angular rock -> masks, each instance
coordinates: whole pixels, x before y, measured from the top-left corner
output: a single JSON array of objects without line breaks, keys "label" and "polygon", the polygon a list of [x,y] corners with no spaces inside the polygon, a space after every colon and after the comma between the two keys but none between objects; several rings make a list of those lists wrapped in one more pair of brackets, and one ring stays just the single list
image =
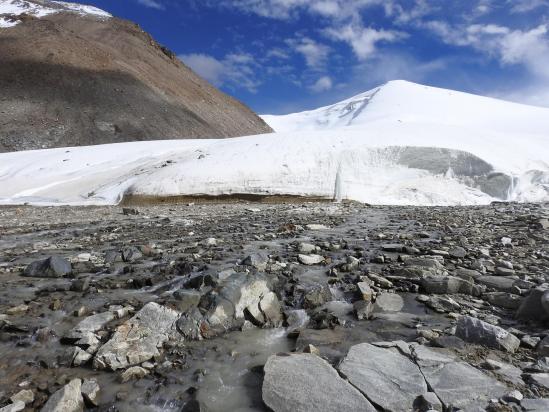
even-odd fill
[{"label": "angular rock", "polygon": [[339,376],[335,369],[331,367],[329,363],[316,355],[303,353],[304,354],[280,355],[274,355],[269,358],[264,368],[265,374],[262,391],[263,400],[268,407],[275,412],[305,412],[314,411],[321,412],[344,411],[360,411],[375,412],[376,410],[370,402],[355,388]]},{"label": "angular rock", "polygon": [[89,316],[85,318],[81,321],[72,329],[64,336],[64,339],[71,340],[77,340],[88,337],[89,335],[101,330],[105,327],[104,326],[115,319],[115,314],[110,311],[104,312]]},{"label": "angular rock", "polygon": [[96,380],[90,379],[85,379],[82,384],[81,388],[81,392],[85,402],[90,406],[98,406],[98,400],[100,389],[100,387]]},{"label": "angular rock", "polygon": [[180,313],[152,302],[144,306],[135,316],[118,327],[111,339],[99,349],[94,359],[94,367],[100,369],[110,369],[115,370],[139,364],[148,360],[159,354],[159,348],[167,341],[177,336],[176,322],[179,318]]},{"label": "angular rock", "polygon": [[80,379],[72,380],[66,385],[51,396],[41,410],[41,412],[82,412],[84,407],[84,403],[81,391],[81,385],[82,383]]},{"label": "angular rock", "polygon": [[309,255],[299,254],[298,257],[299,262],[305,265],[315,265],[320,264],[324,262],[324,257],[320,255],[312,254]]},{"label": "angular rock", "polygon": [[26,405],[23,401],[19,400],[15,402],[1,408],[0,407],[0,412],[19,412],[24,410]]},{"label": "angular rock", "polygon": [[489,293],[483,294],[483,298],[493,305],[511,310],[515,310],[519,308],[523,300],[523,298],[517,295],[504,292],[493,292]]},{"label": "angular rock", "polygon": [[430,294],[457,294],[459,293],[471,295],[473,291],[474,284],[458,277],[446,276],[429,276],[421,279],[421,286],[424,292]]},{"label": "angular rock", "polygon": [[476,279],[477,283],[487,286],[489,288],[504,292],[512,293],[516,293],[516,289],[514,286],[516,279],[507,277],[497,276],[482,276]]},{"label": "angular rock", "polygon": [[262,252],[258,252],[251,255],[250,255],[243,260],[242,264],[254,267],[255,268],[259,271],[265,271],[267,267],[267,265],[269,261],[269,257],[266,253]]},{"label": "angular rock", "polygon": [[495,379],[483,373],[465,362],[456,361],[447,355],[421,345],[413,345],[412,350],[414,358],[429,386],[436,394],[447,410],[461,409],[466,410],[484,410],[490,399],[498,399],[508,392],[508,388]]},{"label": "angular rock", "polygon": [[125,383],[131,380],[137,380],[141,379],[150,373],[149,372],[149,371],[139,366],[133,366],[124,371],[120,376],[120,381],[121,383]]},{"label": "angular rock", "polygon": [[548,312],[544,306],[542,299],[548,300],[546,299],[549,294],[549,289],[544,286],[538,287],[531,290],[529,294],[522,302],[516,313],[516,317],[519,319],[530,320],[545,320],[549,318]]},{"label": "angular rock", "polygon": [[466,316],[462,316],[458,321],[455,335],[467,342],[484,345],[491,348],[502,350],[513,353],[517,350],[520,345],[520,340],[516,337],[502,328],[472,317]]},{"label": "angular rock", "polygon": [[35,393],[31,390],[25,389],[27,390],[22,390],[14,395],[10,397],[10,399],[12,403],[16,403],[20,401],[24,402],[25,405],[29,405],[33,403],[35,398],[34,394]]},{"label": "angular rock", "polygon": [[374,311],[378,312],[397,312],[401,310],[404,306],[404,302],[401,296],[397,294],[391,293],[383,293],[378,295],[376,299],[374,307]]},{"label": "angular rock", "polygon": [[367,343],[352,346],[340,366],[339,369],[355,387],[365,394],[370,401],[385,410],[406,412],[410,410],[416,398],[427,393],[427,385],[417,365],[407,357],[394,350],[381,348]]},{"label": "angular rock", "polygon": [[72,269],[70,262],[62,257],[56,256],[52,256],[46,259],[33,262],[27,266],[23,273],[23,276],[30,277],[34,277],[57,278],[62,277],[71,273]]}]

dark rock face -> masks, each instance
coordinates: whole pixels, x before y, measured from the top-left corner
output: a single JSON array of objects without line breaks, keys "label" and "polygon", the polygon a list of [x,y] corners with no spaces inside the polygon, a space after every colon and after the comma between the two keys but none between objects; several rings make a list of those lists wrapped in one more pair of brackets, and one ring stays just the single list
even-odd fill
[{"label": "dark rock face", "polygon": [[31,277],[44,277],[49,278],[62,277],[72,272],[71,264],[65,259],[57,256],[53,256],[44,260],[36,261],[27,266],[24,272],[24,276]]},{"label": "dark rock face", "polygon": [[0,152],[57,147],[86,145],[140,140],[230,137],[271,132],[270,127],[244,105],[216,89],[198,76],[136,25],[116,18],[104,19],[70,13],[59,13],[40,18],[25,19],[14,27],[0,30],[0,87],[2,94],[0,101]]}]

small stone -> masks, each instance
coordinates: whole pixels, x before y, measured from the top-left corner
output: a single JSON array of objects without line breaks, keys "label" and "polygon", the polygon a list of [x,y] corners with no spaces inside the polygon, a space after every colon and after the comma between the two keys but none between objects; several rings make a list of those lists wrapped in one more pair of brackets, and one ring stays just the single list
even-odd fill
[{"label": "small stone", "polygon": [[309,255],[299,254],[298,257],[299,262],[305,265],[316,265],[321,263],[325,260],[323,256],[314,254]]},{"label": "small stone", "polygon": [[520,403],[524,397],[522,393],[518,390],[514,390],[504,395],[502,399],[507,402],[510,402],[520,404]]},{"label": "small stone", "polygon": [[20,401],[24,402],[25,405],[29,405],[33,403],[34,401],[35,395],[34,397],[34,392],[31,390],[25,389],[27,390],[22,390],[16,394],[10,397],[11,402],[16,404],[19,400]]},{"label": "small stone", "polygon": [[57,311],[61,309],[63,305],[61,300],[57,298],[50,303],[49,308],[53,311]]},{"label": "small stone", "polygon": [[100,389],[100,387],[96,380],[90,379],[85,379],[82,384],[81,392],[86,403],[90,406],[98,406],[98,400]]},{"label": "small stone", "polygon": [[29,308],[28,305],[22,304],[17,306],[9,308],[6,312],[9,315],[17,315],[22,314],[27,312]]},{"label": "small stone", "polygon": [[368,283],[364,282],[360,282],[356,284],[358,285],[357,286],[362,299],[367,302],[371,302],[373,297],[373,291],[368,284]]},{"label": "small stone", "polygon": [[131,380],[138,380],[143,378],[144,377],[149,374],[149,371],[139,366],[133,366],[124,371],[120,376],[120,379],[121,383],[125,383]]}]

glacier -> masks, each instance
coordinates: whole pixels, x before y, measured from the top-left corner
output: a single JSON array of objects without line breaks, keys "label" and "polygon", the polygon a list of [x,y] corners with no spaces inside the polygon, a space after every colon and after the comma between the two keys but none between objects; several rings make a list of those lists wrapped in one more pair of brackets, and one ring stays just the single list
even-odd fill
[{"label": "glacier", "polygon": [[392,82],[334,105],[311,111],[281,116],[262,116],[276,133],[227,139],[152,141],[8,153],[0,154],[0,204],[69,205],[111,205],[129,199],[160,199],[185,196],[295,196],[343,201],[350,200],[374,204],[405,205],[479,205],[497,201],[540,202],[549,201],[549,109],[529,106],[401,81]]}]

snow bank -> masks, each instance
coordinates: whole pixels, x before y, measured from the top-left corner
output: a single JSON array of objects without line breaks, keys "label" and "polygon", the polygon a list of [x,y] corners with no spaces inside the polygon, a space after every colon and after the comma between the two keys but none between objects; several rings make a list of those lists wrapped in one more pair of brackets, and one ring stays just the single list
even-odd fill
[{"label": "snow bank", "polygon": [[[380,88],[363,109],[354,109],[354,123],[348,126],[335,125],[348,102],[317,112],[324,116],[327,112],[338,113],[330,118],[329,126],[322,129],[317,120],[313,120],[317,130],[310,130],[301,123],[303,130],[229,139],[140,142],[0,154],[0,204],[70,204],[74,205],[115,204],[125,195],[143,196],[218,195],[242,194],[311,196],[337,200],[348,199],[375,204],[420,205],[464,205],[487,204],[494,200],[549,201],[549,110],[517,105],[515,112],[504,102],[397,82]],[[461,105],[475,103],[476,111]],[[483,112],[488,120],[476,115]],[[467,111],[476,118],[466,118]],[[417,105],[408,102],[414,97]]]},{"label": "snow bank", "polygon": [[0,16],[5,15],[4,17],[0,17],[0,28],[6,28],[14,26],[18,23],[16,19],[12,19],[9,17],[25,14],[40,18],[51,14],[63,12],[73,12],[82,15],[92,15],[107,18],[112,17],[110,14],[98,8],[91,6],[72,3],[59,1],[48,1],[43,4],[25,0],[0,0]]}]

